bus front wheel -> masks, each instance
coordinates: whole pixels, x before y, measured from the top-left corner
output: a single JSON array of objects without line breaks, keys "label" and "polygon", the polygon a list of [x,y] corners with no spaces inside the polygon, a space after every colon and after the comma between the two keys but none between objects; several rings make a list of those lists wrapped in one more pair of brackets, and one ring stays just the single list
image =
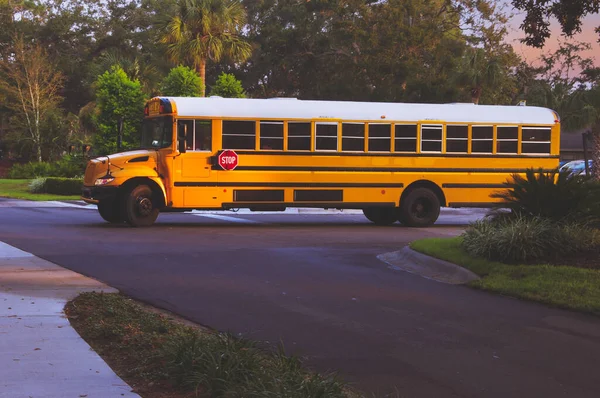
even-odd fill
[{"label": "bus front wheel", "polygon": [[126,195],[124,202],[124,209],[125,221],[135,227],[144,227],[152,225],[158,216],[159,210],[156,206],[152,189],[147,185],[142,184],[132,187]]},{"label": "bus front wheel", "polygon": [[98,203],[97,207],[100,215],[104,220],[110,223],[123,223],[124,220],[121,214],[120,207],[118,201],[114,200],[103,200]]},{"label": "bus front wheel", "polygon": [[363,209],[363,213],[367,219],[377,225],[391,225],[397,221],[397,216],[394,208],[382,207],[374,207],[372,208],[367,208]]},{"label": "bus front wheel", "polygon": [[424,227],[433,225],[439,216],[440,210],[440,200],[434,192],[427,188],[415,188],[406,194],[406,196],[401,200],[398,217],[400,222],[405,225],[411,227]]}]

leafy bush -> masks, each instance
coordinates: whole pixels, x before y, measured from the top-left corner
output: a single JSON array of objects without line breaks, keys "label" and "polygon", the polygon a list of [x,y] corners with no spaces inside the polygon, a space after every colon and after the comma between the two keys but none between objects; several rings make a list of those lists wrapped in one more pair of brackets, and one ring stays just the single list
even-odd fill
[{"label": "leafy bush", "polygon": [[47,178],[37,178],[30,183],[29,190],[33,193],[45,193],[59,195],[76,195],[80,194],[83,183],[83,179],[79,178],[59,178],[49,177]]},{"label": "leafy bush", "polygon": [[33,180],[32,180],[29,185],[29,191],[32,193],[44,193],[46,188],[46,178],[37,178]]},{"label": "leafy bush", "polygon": [[600,231],[589,227],[585,224],[575,222],[559,223],[543,217],[531,217],[518,215],[511,218],[500,218],[495,223],[484,219],[471,224],[463,234],[463,248],[471,255],[508,263],[536,263],[548,261],[554,261],[574,255],[600,249]]},{"label": "leafy bush", "polygon": [[497,208],[503,207],[512,210],[512,214],[533,217],[541,217],[557,221],[580,222],[600,222],[600,183],[588,177],[571,175],[567,172],[561,172],[557,170],[550,172],[544,172],[541,168],[537,172],[533,169],[528,169],[523,177],[517,174],[512,174],[512,180],[505,183],[507,189],[503,191],[494,193],[490,197],[503,199]]},{"label": "leafy bush", "polygon": [[246,95],[242,86],[241,81],[235,78],[234,74],[229,74],[222,72],[219,76],[214,86],[212,86],[210,94],[212,96],[220,96],[226,98],[245,98]]},{"label": "leafy bush", "polygon": [[203,92],[203,84],[199,75],[191,68],[184,66],[179,66],[175,68],[172,68],[164,80],[161,87],[164,96],[169,96],[200,97]]},{"label": "leafy bush", "polygon": [[50,176],[53,174],[53,167],[51,163],[45,162],[30,162],[25,164],[14,164],[11,168],[8,173],[8,178],[17,179],[25,179]]},{"label": "leafy bush", "polygon": [[79,178],[83,176],[87,162],[87,159],[81,156],[76,156],[66,155],[60,160],[53,162],[31,162],[24,164],[17,164],[13,165],[8,174],[8,178],[15,179],[27,179],[45,177]]}]

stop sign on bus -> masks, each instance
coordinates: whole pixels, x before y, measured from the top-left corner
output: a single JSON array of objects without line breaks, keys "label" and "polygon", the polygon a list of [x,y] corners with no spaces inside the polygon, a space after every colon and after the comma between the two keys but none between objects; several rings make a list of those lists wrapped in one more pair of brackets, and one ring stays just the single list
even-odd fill
[{"label": "stop sign on bus", "polygon": [[232,170],[236,168],[238,164],[238,157],[237,153],[232,150],[225,150],[218,155],[218,162],[221,167],[225,170]]}]

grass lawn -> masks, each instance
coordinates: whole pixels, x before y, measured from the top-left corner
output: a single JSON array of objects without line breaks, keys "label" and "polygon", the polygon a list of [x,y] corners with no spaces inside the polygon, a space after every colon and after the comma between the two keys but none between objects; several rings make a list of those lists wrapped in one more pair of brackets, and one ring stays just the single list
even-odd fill
[{"label": "grass lawn", "polygon": [[502,263],[489,261],[485,259],[472,257],[461,248],[461,237],[453,238],[433,238],[414,241],[409,245],[412,249],[428,255],[454,263],[470,270],[479,275],[482,279],[469,283],[470,286],[499,293],[510,296],[532,300],[563,308],[594,313],[600,316],[600,270],[580,268],[569,266],[533,265],[509,265]]},{"label": "grass lawn", "polygon": [[28,185],[31,180],[25,179],[0,179],[0,197],[4,197],[18,199],[24,199],[38,201],[68,200],[76,200],[80,199],[80,195],[65,195],[43,194],[33,194],[28,191]]},{"label": "grass lawn", "polygon": [[84,293],[67,303],[64,310],[72,325],[81,336],[135,392],[146,398],[219,397],[279,397],[302,398],[307,397],[351,398],[360,396],[357,392],[349,389],[346,384],[332,375],[320,375],[309,371],[303,367],[299,359],[285,355],[283,351],[267,352],[250,341],[196,327],[146,307],[120,294],[93,293]]}]

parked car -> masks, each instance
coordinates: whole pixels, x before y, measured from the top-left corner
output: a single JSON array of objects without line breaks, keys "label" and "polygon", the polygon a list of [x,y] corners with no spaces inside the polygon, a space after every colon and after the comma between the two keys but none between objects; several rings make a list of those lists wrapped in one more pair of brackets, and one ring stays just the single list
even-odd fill
[{"label": "parked car", "polygon": [[[569,162],[568,162],[561,166],[559,170],[562,172],[567,171],[575,175],[585,175],[586,172],[585,167],[585,160],[574,160]],[[588,167],[591,172],[593,162],[592,160],[588,160]]]}]

